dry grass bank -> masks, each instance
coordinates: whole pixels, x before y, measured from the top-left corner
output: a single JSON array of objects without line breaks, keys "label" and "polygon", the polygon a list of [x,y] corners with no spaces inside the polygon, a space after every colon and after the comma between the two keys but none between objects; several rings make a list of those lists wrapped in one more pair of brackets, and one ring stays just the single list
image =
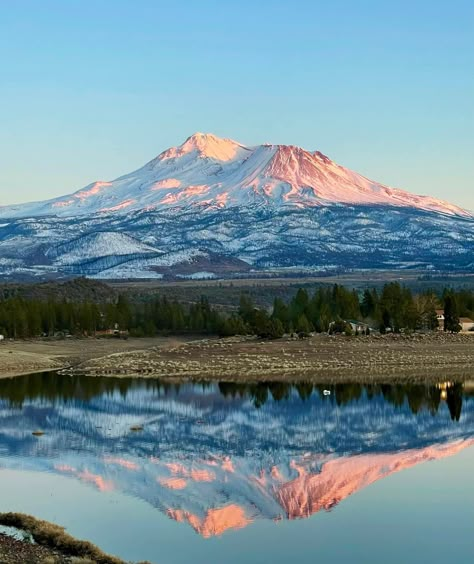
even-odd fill
[{"label": "dry grass bank", "polygon": [[106,554],[90,542],[78,540],[67,534],[62,527],[19,513],[0,513],[0,525],[17,529],[31,536],[35,543],[16,540],[4,535],[0,535],[0,562],[11,564],[17,563],[58,564],[66,563],[71,564],[125,564],[123,560]]},{"label": "dry grass bank", "polygon": [[474,334],[457,335],[433,334],[434,335],[353,337],[318,335],[306,340],[284,339],[273,341],[264,341],[253,338],[236,338],[197,341],[164,348],[154,347],[147,350],[118,353],[87,361],[78,366],[78,371],[92,375],[114,375],[203,380],[254,381],[282,380],[287,381],[309,380],[317,382],[354,381],[360,382],[466,380],[474,377]]}]

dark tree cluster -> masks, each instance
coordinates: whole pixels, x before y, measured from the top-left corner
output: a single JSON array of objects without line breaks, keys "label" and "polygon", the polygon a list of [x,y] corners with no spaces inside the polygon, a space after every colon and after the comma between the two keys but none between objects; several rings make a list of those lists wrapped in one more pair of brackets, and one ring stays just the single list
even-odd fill
[{"label": "dark tree cluster", "polygon": [[436,311],[440,304],[437,296],[432,293],[413,295],[410,289],[406,288],[395,282],[386,284],[380,293],[375,289],[367,289],[361,295],[357,292],[336,284],[331,288],[319,288],[312,297],[303,289],[298,290],[296,296],[287,304],[280,299],[275,300],[273,310],[273,318],[280,320],[286,332],[306,333],[310,331],[343,333],[350,334],[352,329],[348,321],[364,320],[370,326],[384,332],[389,328],[393,331],[424,329],[433,330],[438,327]]},{"label": "dark tree cluster", "polygon": [[0,333],[13,338],[31,338],[43,335],[52,336],[59,331],[69,332],[73,334],[87,332],[92,334],[101,327],[112,321],[111,307],[115,311],[117,307],[109,304],[102,314],[98,305],[93,303],[85,303],[75,304],[64,302],[28,300],[21,298],[11,298],[0,302]]},{"label": "dark tree cluster", "polygon": [[80,303],[28,300],[16,297],[0,301],[0,333],[13,338],[32,338],[40,336],[53,336],[59,334],[64,334],[94,336],[116,328],[123,331],[128,331],[135,336],[153,336],[159,333],[175,333],[189,332],[218,334],[225,319],[209,305],[207,299],[203,298],[197,303],[187,307],[177,302],[171,302],[164,298],[159,298],[142,303],[131,303],[122,295],[113,303],[98,304],[90,302]]},{"label": "dark tree cluster", "polygon": [[311,297],[305,289],[299,289],[294,297],[288,304],[279,298],[274,301],[272,318],[281,322],[286,332],[291,333],[306,334],[312,331],[321,332],[327,332],[333,322],[344,319],[357,319],[361,317],[359,298],[356,291],[349,290],[339,285],[335,285],[331,288],[321,287]]},{"label": "dark tree cluster", "polygon": [[[242,294],[238,311],[223,311],[211,306],[207,298],[203,297],[195,303],[186,304],[160,296],[140,301],[131,301],[121,295],[113,300],[100,303],[92,301],[75,303],[60,299],[36,300],[16,296],[0,299],[0,334],[13,338],[30,338],[63,334],[94,336],[118,328],[138,337],[162,334],[197,333],[223,336],[242,335],[255,335],[267,339],[281,338],[285,333],[304,336],[312,332],[352,333],[355,321],[358,332],[368,332],[368,327],[379,329],[382,334],[388,330],[395,332],[438,329],[437,309],[444,309],[445,319],[444,331],[453,332],[460,331],[459,318],[474,316],[474,292],[466,290],[456,291],[447,289],[439,296],[431,292],[416,294],[394,281],[385,285],[382,290],[368,289],[362,293],[337,285],[319,288],[311,295],[304,289],[299,289],[289,302],[276,297],[271,310],[256,307],[248,294]],[[359,328],[363,320],[366,325]]]}]

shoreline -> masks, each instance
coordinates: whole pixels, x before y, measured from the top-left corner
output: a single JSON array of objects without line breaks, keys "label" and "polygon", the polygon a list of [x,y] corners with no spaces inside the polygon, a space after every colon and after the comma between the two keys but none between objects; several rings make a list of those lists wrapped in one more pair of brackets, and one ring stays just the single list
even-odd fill
[{"label": "shoreline", "polygon": [[162,337],[129,340],[75,339],[64,341],[36,341],[5,343],[0,346],[0,378],[11,378],[34,373],[56,371],[69,375],[85,375],[93,377],[156,378],[172,382],[195,381],[218,381],[254,383],[271,381],[329,383],[356,382],[362,383],[435,382],[450,380],[463,381],[474,379],[474,334],[442,334],[395,335],[360,337],[330,336],[322,333],[306,339],[284,338],[272,341],[264,341],[253,337],[207,338],[193,338]]},{"label": "shoreline", "polygon": [[31,374],[69,369],[92,359],[98,359],[118,352],[123,353],[140,350],[146,350],[152,347],[165,347],[173,346],[179,343],[196,339],[196,336],[187,338],[173,337],[133,338],[125,340],[117,339],[85,338],[75,338],[64,340],[45,339],[31,340],[4,341],[0,343],[0,379],[20,377]]},{"label": "shoreline", "polygon": [[126,564],[123,560],[117,557],[107,554],[89,541],[78,540],[66,532],[64,528],[53,523],[38,519],[30,515],[19,513],[11,512],[7,513],[0,513],[0,526],[5,527],[10,530],[10,534],[0,531],[0,561],[5,564],[36,562],[63,564],[85,564],[94,562],[98,564]]},{"label": "shoreline", "polygon": [[231,338],[212,341],[202,340],[163,350],[152,349],[138,353],[116,354],[86,362],[76,368],[75,372],[91,376],[102,376],[159,378],[166,381],[211,381],[252,383],[276,381],[287,382],[339,383],[346,382],[372,383],[377,382],[436,382],[450,380],[462,381],[471,380],[474,376],[474,335],[408,337],[398,336],[374,337],[353,337],[317,335],[307,339],[281,339],[273,341],[264,341],[253,338]]}]

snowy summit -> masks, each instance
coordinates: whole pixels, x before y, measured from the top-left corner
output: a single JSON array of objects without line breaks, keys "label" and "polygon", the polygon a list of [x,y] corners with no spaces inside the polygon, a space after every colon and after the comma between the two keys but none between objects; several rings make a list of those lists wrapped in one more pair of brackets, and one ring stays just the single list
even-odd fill
[{"label": "snowy summit", "polygon": [[17,217],[53,215],[68,217],[110,213],[127,213],[131,211],[194,207],[211,208],[260,206],[305,208],[337,203],[356,205],[385,205],[414,208],[468,217],[469,212],[441,200],[425,196],[419,196],[375,182],[334,162],[319,151],[311,152],[295,146],[283,145],[261,145],[248,147],[230,139],[223,139],[211,134],[196,133],[179,146],[168,149],[141,168],[112,181],[97,181],[70,195],[42,202],[0,208],[0,216],[8,218]]}]

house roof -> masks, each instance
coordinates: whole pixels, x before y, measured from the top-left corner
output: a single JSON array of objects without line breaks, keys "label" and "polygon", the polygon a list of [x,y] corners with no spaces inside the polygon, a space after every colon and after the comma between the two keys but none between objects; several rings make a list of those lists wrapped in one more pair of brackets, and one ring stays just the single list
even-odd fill
[{"label": "house roof", "polygon": [[474,320],[471,319],[466,317],[462,317],[459,319],[460,323],[474,323]]},{"label": "house roof", "polygon": [[368,327],[368,324],[360,321],[350,319],[346,321],[348,323],[357,325],[364,326]]}]

